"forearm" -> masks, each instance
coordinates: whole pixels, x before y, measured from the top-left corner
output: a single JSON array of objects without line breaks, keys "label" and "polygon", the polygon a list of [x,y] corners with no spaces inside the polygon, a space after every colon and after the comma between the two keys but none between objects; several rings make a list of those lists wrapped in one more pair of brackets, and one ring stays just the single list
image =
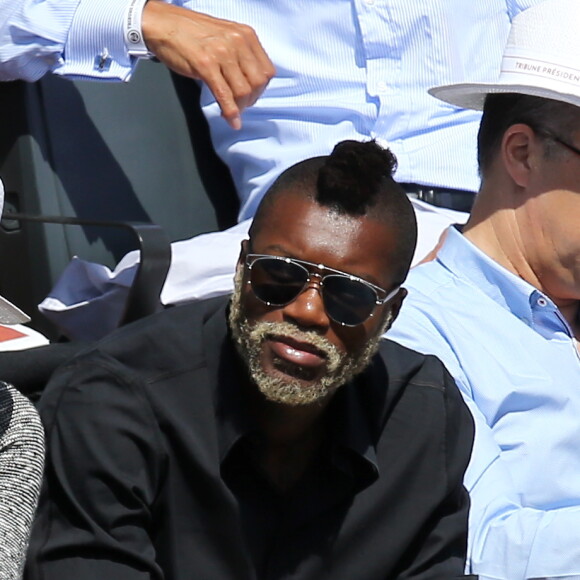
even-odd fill
[{"label": "forearm", "polygon": [[[22,79],[33,82],[49,72],[73,78],[91,78],[105,80],[129,80],[137,59],[129,56],[124,35],[124,20],[130,0],[12,0],[0,0],[0,80]],[[174,4],[182,4],[181,0],[174,0]]]}]

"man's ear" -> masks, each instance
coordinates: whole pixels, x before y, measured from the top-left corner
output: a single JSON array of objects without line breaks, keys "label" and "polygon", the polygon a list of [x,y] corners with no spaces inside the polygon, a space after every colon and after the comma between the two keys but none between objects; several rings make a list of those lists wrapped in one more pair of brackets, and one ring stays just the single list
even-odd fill
[{"label": "man's ear", "polygon": [[246,240],[242,240],[241,245],[240,252],[237,263],[236,268],[243,267],[244,263],[245,263],[246,257],[249,252],[249,239],[244,239]]},{"label": "man's ear", "polygon": [[392,316],[389,327],[395,321],[399,314],[402,305],[404,300],[408,293],[407,288],[401,287],[396,295],[390,300],[389,310]]},{"label": "man's ear", "polygon": [[535,158],[538,154],[543,155],[543,146],[531,127],[522,123],[511,125],[504,133],[501,146],[501,154],[505,169],[517,185],[524,188],[529,185],[531,177],[535,164]]}]

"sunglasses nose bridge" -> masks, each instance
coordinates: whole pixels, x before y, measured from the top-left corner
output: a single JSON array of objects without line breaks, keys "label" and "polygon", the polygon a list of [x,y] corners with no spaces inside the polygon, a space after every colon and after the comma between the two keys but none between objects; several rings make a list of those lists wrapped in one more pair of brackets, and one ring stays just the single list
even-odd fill
[{"label": "sunglasses nose bridge", "polygon": [[318,294],[322,301],[322,296],[323,276],[320,274],[315,272],[313,273],[309,273],[307,278],[301,290],[297,296],[298,298],[303,294],[310,290],[314,290]]},{"label": "sunglasses nose bridge", "polygon": [[323,275],[319,272],[314,271],[310,271],[309,273],[308,271],[308,277],[306,282],[305,287],[314,284],[319,287],[323,285]]},{"label": "sunglasses nose bridge", "polygon": [[330,321],[327,313],[322,291],[322,282],[323,276],[316,272],[310,272],[301,290],[291,302],[285,306],[286,313],[301,325],[311,327],[316,326],[320,327],[327,326]]}]

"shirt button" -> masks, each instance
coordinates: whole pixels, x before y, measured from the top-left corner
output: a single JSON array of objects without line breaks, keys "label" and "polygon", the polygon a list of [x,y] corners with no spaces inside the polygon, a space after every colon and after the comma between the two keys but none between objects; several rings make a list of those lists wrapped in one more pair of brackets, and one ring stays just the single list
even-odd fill
[{"label": "shirt button", "polygon": [[382,81],[379,81],[377,84],[377,88],[379,92],[384,92],[387,90],[387,86],[386,82]]},{"label": "shirt button", "polygon": [[370,6],[374,5],[375,4],[375,0],[365,0],[365,3]]},{"label": "shirt button", "polygon": [[548,306],[547,305],[547,301],[545,298],[541,297],[539,299],[538,297],[537,304],[542,307]]}]

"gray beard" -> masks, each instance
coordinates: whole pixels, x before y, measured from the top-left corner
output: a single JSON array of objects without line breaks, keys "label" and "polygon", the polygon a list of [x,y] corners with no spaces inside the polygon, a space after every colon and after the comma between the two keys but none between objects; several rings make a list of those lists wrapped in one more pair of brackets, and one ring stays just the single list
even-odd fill
[{"label": "gray beard", "polygon": [[[258,322],[250,324],[243,313],[241,304],[243,269],[238,267],[234,281],[234,288],[229,311],[229,324],[238,353],[247,365],[252,379],[264,396],[270,401],[292,406],[303,406],[321,402],[341,386],[347,383],[366,368],[377,351],[381,336],[391,324],[392,316],[391,311],[377,332],[358,353],[347,355],[340,353],[334,345],[315,331],[305,331],[293,324],[286,322]],[[270,336],[286,336],[312,345],[326,356],[326,372],[315,382],[305,382],[298,377],[308,374],[306,369],[294,365],[279,375],[272,375],[265,372],[261,363],[262,343]]]}]

